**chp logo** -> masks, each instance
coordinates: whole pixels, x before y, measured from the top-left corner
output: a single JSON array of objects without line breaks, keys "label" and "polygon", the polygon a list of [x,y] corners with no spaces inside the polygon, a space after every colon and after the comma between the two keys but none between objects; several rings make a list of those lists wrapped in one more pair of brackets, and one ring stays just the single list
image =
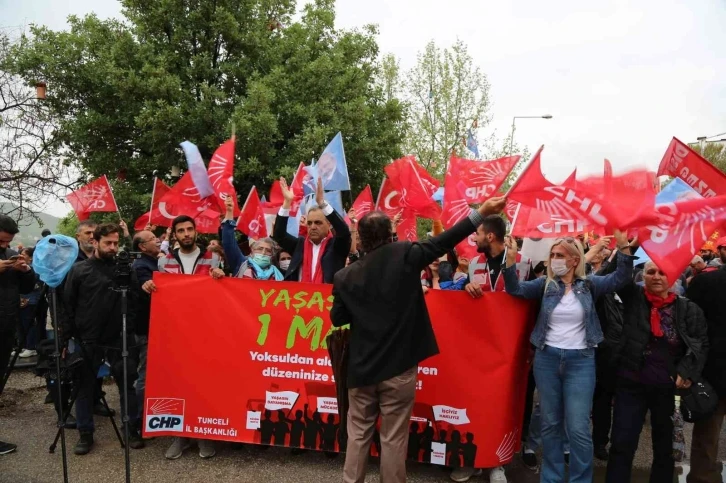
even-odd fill
[{"label": "chp logo", "polygon": [[148,398],[146,404],[146,432],[165,432],[169,431],[176,432],[183,432],[185,401],[184,399],[166,398]]}]

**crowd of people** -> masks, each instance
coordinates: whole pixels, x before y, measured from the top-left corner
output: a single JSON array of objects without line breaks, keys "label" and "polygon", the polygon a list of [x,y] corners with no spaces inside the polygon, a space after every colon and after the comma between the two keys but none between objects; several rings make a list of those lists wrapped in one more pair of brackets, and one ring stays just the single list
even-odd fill
[{"label": "crowd of people", "polygon": [[[651,483],[672,482],[674,474],[673,437],[676,396],[707,380],[720,398],[717,409],[694,424],[689,483],[719,483],[718,441],[726,409],[726,310],[718,297],[726,284],[726,237],[697,255],[679,280],[669,280],[653,262],[641,263],[634,255],[638,242],[623,233],[587,240],[584,236],[559,238],[552,242],[547,259],[533,262],[521,253],[521,241],[507,236],[503,198],[492,198],[445,232],[437,221],[429,238],[419,242],[397,242],[396,221],[375,210],[358,219],[351,210],[348,223],[325,200],[321,183],[316,190],[317,207],[308,210],[296,238],[286,231],[294,196],[284,179],[280,181],[284,202],[278,213],[271,238],[251,240],[237,234],[231,197],[217,238],[202,244],[193,218],[179,215],[163,234],[151,226],[131,236],[125,224],[80,222],[76,234],[79,257],[58,289],[58,313],[52,319],[69,353],[80,352],[85,363],[72,383],[78,388],[74,418],[61,414],[67,426],[80,431],[74,454],[85,455],[94,447],[94,415],[114,416],[103,400],[102,376],[112,375],[129,410],[130,448],[144,448],[141,436],[151,296],[156,290],[153,273],[333,284],[334,301],[330,316],[334,326],[350,326],[349,399],[344,482],[364,483],[371,444],[379,446],[382,482],[403,482],[406,478],[405,460],[417,446],[411,447],[411,417],[416,389],[418,364],[439,351],[424,301],[430,290],[462,290],[475,299],[493,291],[540,302],[531,337],[532,368],[526,381],[527,395],[522,422],[522,461],[533,470],[541,468],[541,482],[563,482],[568,465],[570,483],[593,481],[593,458],[607,460],[607,483],[630,482],[634,457],[647,412],[651,413],[653,455]],[[0,214],[0,374],[4,374],[16,339],[20,358],[32,355],[46,334],[48,292],[33,270],[33,247],[16,252],[9,247],[19,228],[12,219]],[[122,246],[141,254],[132,264],[127,335],[134,343],[126,364],[129,389],[124,391],[120,295],[113,290],[117,254]],[[452,481],[463,482],[484,472],[464,450],[474,444],[461,433],[462,458],[450,459]],[[164,456],[176,460],[195,443],[202,459],[217,454],[213,440],[173,438]],[[454,247],[474,232],[479,255],[470,260],[457,255]],[[284,430],[295,432],[299,447],[306,428],[299,413]],[[491,483],[507,482],[505,467],[488,468]],[[68,401],[58,401],[50,380],[48,401],[64,414]],[[261,429],[266,443],[276,434],[269,416]],[[16,450],[15,445],[0,442],[0,455]],[[489,324],[497,319],[482,314]]]}]

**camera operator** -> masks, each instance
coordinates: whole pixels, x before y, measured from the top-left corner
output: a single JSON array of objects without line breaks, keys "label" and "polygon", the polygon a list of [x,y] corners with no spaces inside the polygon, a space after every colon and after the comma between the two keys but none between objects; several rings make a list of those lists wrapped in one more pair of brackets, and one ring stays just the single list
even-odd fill
[{"label": "camera operator", "polygon": [[[76,455],[85,455],[90,451],[94,443],[93,437],[94,427],[92,404],[97,375],[101,366],[107,363],[119,390],[123,404],[125,397],[128,405],[130,436],[128,443],[131,448],[138,449],[144,446],[139,430],[138,406],[133,384],[137,377],[136,362],[131,356],[127,359],[128,383],[128,393],[124,395],[122,347],[122,293],[112,290],[118,286],[120,266],[128,261],[117,260],[120,232],[119,224],[101,224],[94,230],[95,256],[73,266],[66,279],[64,287],[64,306],[67,312],[67,327],[63,327],[64,340],[73,337],[84,360],[77,373],[78,392],[76,402],[76,417],[80,438],[74,449]],[[130,289],[128,300],[127,329],[128,336],[132,337],[138,285],[135,274],[131,271],[129,278]]]},{"label": "camera operator", "polygon": [[[35,273],[27,264],[24,258],[8,247],[19,231],[16,222],[10,217],[0,214],[0,380],[4,378],[15,338],[16,330],[19,318],[20,306],[20,294],[25,294],[31,292],[35,284]],[[10,453],[16,450],[16,445],[0,441],[0,455]]]},{"label": "camera operator", "polygon": [[145,230],[135,233],[132,244],[133,252],[141,252],[141,257],[133,262],[132,268],[136,274],[139,285],[147,290],[140,293],[139,298],[135,324],[136,340],[139,351],[139,357],[138,378],[136,382],[136,393],[139,406],[139,419],[143,421],[145,383],[146,375],[146,358],[147,354],[150,311],[151,298],[149,288],[152,284],[153,273],[158,271],[158,258],[160,251],[160,241],[152,231]]}]

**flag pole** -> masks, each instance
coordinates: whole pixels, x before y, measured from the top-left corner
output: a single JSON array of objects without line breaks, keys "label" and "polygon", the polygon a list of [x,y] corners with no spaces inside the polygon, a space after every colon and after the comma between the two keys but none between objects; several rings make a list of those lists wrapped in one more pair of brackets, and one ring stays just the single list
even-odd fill
[{"label": "flag pole", "polygon": [[152,216],[155,194],[157,182],[157,178],[155,175],[152,191],[152,196],[150,204],[149,217],[148,224],[151,225],[152,221]]}]

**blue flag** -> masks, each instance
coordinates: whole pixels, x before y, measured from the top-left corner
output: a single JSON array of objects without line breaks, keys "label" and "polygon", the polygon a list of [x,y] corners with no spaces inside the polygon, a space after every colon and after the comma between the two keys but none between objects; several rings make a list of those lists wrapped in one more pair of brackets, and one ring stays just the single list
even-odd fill
[{"label": "blue flag", "polygon": [[471,129],[469,129],[468,132],[467,138],[467,142],[466,146],[468,150],[472,152],[476,158],[479,158],[479,154],[477,141],[476,140]]},{"label": "blue flag", "polygon": [[316,176],[321,176],[323,180],[323,186],[325,190],[336,191],[350,191],[350,184],[346,160],[343,146],[342,135],[339,131],[323,152],[315,165]]}]

